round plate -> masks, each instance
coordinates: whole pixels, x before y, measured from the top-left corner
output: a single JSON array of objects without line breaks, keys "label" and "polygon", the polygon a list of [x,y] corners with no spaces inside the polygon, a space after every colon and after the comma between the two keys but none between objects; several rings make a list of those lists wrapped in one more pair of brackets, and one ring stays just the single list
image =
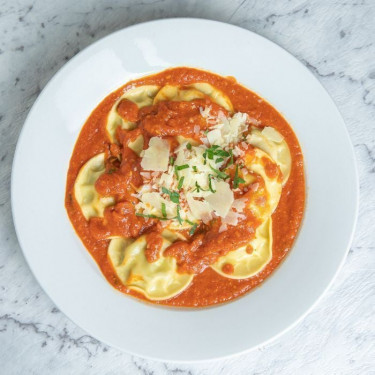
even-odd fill
[{"label": "round plate", "polygon": [[[48,295],[67,316],[93,336],[110,345],[140,356],[164,360],[181,361],[207,360],[243,352],[269,340],[289,328],[307,313],[331,283],[344,259],[352,237],[357,213],[358,195],[357,175],[353,151],[343,120],[330,97],[310,72],[295,58],[272,42],[241,28],[213,21],[193,19],[169,19],[136,25],[117,32],[93,44],[68,62],[46,86],[30,112],[17,145],[12,174],[12,203],[15,226],[23,252],[35,276]],[[73,230],[63,205],[67,170],[74,145],[81,128],[88,116],[104,97],[131,79],[162,70],[172,66],[192,66],[235,77],[241,83],[265,98],[283,114],[292,126],[301,144],[305,159],[307,187],[307,203],[304,220],[296,243],[284,262],[259,288],[241,298],[230,303],[209,308],[187,310],[159,307],[140,302],[116,291],[109,285]]]}]

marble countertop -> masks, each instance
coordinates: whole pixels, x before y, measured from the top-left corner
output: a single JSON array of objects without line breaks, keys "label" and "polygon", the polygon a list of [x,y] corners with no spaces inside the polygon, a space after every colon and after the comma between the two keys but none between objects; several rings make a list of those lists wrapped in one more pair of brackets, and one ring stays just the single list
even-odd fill
[{"label": "marble countertop", "polygon": [[[375,206],[375,2],[371,0],[307,1],[303,0],[279,1],[235,0],[230,1],[208,0],[154,0],[94,1],[2,0],[0,4],[0,133],[0,374],[191,374],[375,374],[375,238],[374,234]],[[343,268],[330,290],[312,312],[297,326],[271,343],[247,354],[231,359],[195,364],[176,364],[155,362],[128,355],[101,343],[88,335],[63,315],[41,289],[28,268],[17,241],[12,221],[10,202],[10,180],[12,160],[17,139],[27,114],[41,90],[62,65],[89,44],[114,31],[139,22],[165,17],[197,17],[215,19],[243,27],[265,36],[288,50],[306,65],[327,89],[343,115],[354,146],[359,168],[361,199],[359,218],[355,238]]]}]

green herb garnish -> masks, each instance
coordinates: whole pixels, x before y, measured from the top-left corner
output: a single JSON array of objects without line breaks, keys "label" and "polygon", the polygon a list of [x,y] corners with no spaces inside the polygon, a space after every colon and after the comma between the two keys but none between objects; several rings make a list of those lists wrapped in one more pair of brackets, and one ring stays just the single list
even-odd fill
[{"label": "green herb garnish", "polygon": [[163,202],[162,201],[161,208],[163,218],[166,218],[167,216],[166,208],[166,204]]},{"label": "green herb garnish", "polygon": [[238,176],[238,169],[239,167],[237,163],[236,167],[235,174],[233,182],[233,186],[235,189],[238,188],[239,184],[241,183],[245,183],[244,179],[243,179],[239,177]]},{"label": "green herb garnish", "polygon": [[192,191],[197,191],[199,193],[201,191],[207,191],[207,190],[202,188],[198,183],[196,180],[195,184],[196,188]]},{"label": "green herb garnish", "polygon": [[162,191],[163,193],[168,195],[170,199],[173,203],[179,204],[179,193],[177,192],[171,191],[164,187],[162,187]]},{"label": "green herb garnish", "polygon": [[193,226],[194,224],[195,223],[187,219],[183,220],[188,223],[188,224]]},{"label": "green herb garnish", "polygon": [[180,205],[177,205],[177,217],[176,217],[180,225],[181,225],[183,221],[182,220],[181,216],[180,215]]},{"label": "green herb garnish", "polygon": [[148,218],[152,218],[162,220],[170,220],[172,219],[157,216],[157,215],[148,214],[136,213],[136,216]]},{"label": "green herb garnish", "polygon": [[209,181],[209,189],[213,194],[214,192],[215,194],[216,190],[214,190],[212,186],[212,182],[211,177],[214,177],[210,174],[208,177]]},{"label": "green herb garnish", "polygon": [[194,224],[193,225],[191,229],[190,228],[189,235],[192,236],[195,232],[196,231],[198,224],[196,223]]},{"label": "green herb garnish", "polygon": [[211,169],[211,170],[215,172],[218,178],[225,180],[230,177],[229,175],[219,170],[214,168],[210,165],[209,165]]},{"label": "green herb garnish", "polygon": [[179,174],[177,169],[175,165],[174,167],[174,171],[177,179],[179,179]]},{"label": "green herb garnish", "polygon": [[224,150],[216,150],[215,153],[215,155],[223,157],[229,157],[230,155],[230,153]]},{"label": "green herb garnish", "polygon": [[233,165],[234,162],[233,157],[233,153],[232,151],[234,150],[230,149],[229,151],[230,157],[230,159],[227,165],[227,168],[232,165]]},{"label": "green herb garnish", "polygon": [[192,167],[194,172],[198,172],[198,170],[196,166],[194,166]]},{"label": "green herb garnish", "polygon": [[189,151],[190,149],[191,151],[192,147],[191,143],[187,143],[186,147]]},{"label": "green herb garnish", "polygon": [[184,180],[184,177],[181,177],[178,184],[178,190],[180,190],[182,188]]},{"label": "green herb garnish", "polygon": [[175,166],[175,167],[177,171],[183,170],[189,168],[189,165],[187,164],[183,164],[185,165]]},{"label": "green herb garnish", "polygon": [[171,166],[173,166],[175,161],[175,160],[172,155],[169,159],[169,162]]},{"label": "green herb garnish", "polygon": [[222,158],[218,158],[214,161],[217,163],[223,162],[225,160]]},{"label": "green herb garnish", "polygon": [[199,194],[201,188],[197,181],[195,183],[196,189],[194,191],[196,190]]}]

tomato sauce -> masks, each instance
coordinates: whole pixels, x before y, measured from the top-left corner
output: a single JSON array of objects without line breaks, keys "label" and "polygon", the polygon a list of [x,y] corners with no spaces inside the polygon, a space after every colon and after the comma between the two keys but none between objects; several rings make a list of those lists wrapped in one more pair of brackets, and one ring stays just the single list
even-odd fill
[{"label": "tomato sauce", "polygon": [[[205,99],[197,99],[190,102],[161,102],[156,105],[140,109],[129,100],[121,100],[117,109],[120,116],[132,122],[140,121],[138,128],[130,131],[117,128],[116,135],[120,145],[111,144],[105,129],[107,115],[116,100],[131,86],[172,84],[183,86],[198,82],[207,82],[224,92],[230,99],[236,112],[244,112],[261,122],[262,126],[272,126],[283,135],[289,146],[292,158],[291,174],[283,190],[279,204],[273,215],[273,257],[265,268],[255,276],[241,280],[225,278],[214,271],[208,266],[221,256],[251,241],[254,237],[256,228],[260,223],[248,211],[246,220],[223,232],[219,232],[220,221],[200,226],[195,234],[188,242],[176,241],[164,253],[176,258],[179,272],[197,273],[191,284],[185,291],[170,299],[153,303],[189,307],[200,307],[229,301],[242,295],[262,283],[277,267],[292,247],[303,217],[305,197],[305,187],[303,157],[297,138],[288,123],[270,104],[239,84],[232,78],[219,76],[208,72],[190,68],[175,68],[130,82],[105,98],[91,114],[82,129],[74,149],[68,171],[65,204],[70,219],[77,233],[109,282],[121,292],[145,299],[142,295],[129,289],[120,282],[107,256],[108,236],[136,237],[146,233],[148,244],[145,254],[149,262],[157,261],[162,242],[160,234],[162,229],[158,220],[141,218],[135,215],[134,205],[137,201],[133,194],[142,183],[140,159],[128,146],[140,133],[145,137],[145,149],[151,136],[162,136],[170,142],[172,150],[177,146],[175,136],[180,135],[198,140],[194,125],[206,130],[208,126],[201,116],[198,108],[210,104],[214,115],[223,108]],[[116,205],[106,208],[103,218],[92,218],[86,221],[74,196],[74,184],[80,168],[91,158],[101,152],[106,152],[106,173],[102,174],[94,185],[101,195],[115,197]],[[264,162],[266,173],[271,177],[278,173],[277,167],[266,158]],[[233,266],[225,264],[222,271],[230,275],[233,271]],[[250,254],[253,249],[249,245],[247,250]],[[236,198],[243,193],[236,193]]]}]

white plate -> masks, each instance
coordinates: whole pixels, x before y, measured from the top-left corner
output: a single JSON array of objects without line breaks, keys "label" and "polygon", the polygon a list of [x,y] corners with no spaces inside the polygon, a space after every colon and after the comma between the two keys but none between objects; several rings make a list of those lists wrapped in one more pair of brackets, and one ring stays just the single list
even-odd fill
[{"label": "white plate", "polygon": [[[141,356],[164,360],[185,361],[212,359],[246,351],[280,334],[299,320],[317,301],[330,284],[344,259],[351,240],[357,215],[358,185],[353,150],[343,121],[333,102],[321,85],[301,63],[277,45],[247,30],[214,21],[191,19],[170,19],[136,25],[117,32],[95,43],[76,56],[59,71],[42,92],[30,112],[17,145],[12,174],[12,203],[15,226],[23,252],[35,276],[48,295],[67,316],[93,336],[110,345]],[[131,79],[164,69],[171,66],[193,66],[236,77],[238,81],[265,98],[285,116],[296,132],[305,157],[307,185],[307,205],[303,224],[296,243],[284,262],[262,286],[234,302],[206,309],[182,310],[147,305],[114,290],[107,282],[73,230],[64,208],[64,197],[67,168],[77,136],[86,118],[105,96]]]}]

